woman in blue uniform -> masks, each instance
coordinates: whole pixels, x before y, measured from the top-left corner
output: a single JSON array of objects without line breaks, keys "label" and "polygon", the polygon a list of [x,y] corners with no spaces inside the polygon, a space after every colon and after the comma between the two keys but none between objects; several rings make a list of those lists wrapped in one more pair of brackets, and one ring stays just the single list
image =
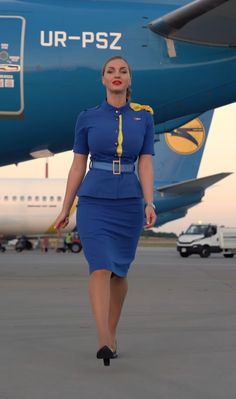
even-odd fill
[{"label": "woman in blue uniform", "polygon": [[[69,213],[77,192],[79,199],[77,211],[77,227],[83,247],[84,253],[89,265],[90,276],[89,283],[89,291],[91,304],[97,327],[99,346],[97,357],[103,359],[105,365],[109,365],[111,358],[117,357],[116,344],[116,331],[123,303],[128,290],[127,275],[131,263],[134,259],[139,237],[143,227],[150,228],[155,224],[156,219],[155,208],[153,202],[153,176],[152,157],[154,153],[154,127],[151,107],[130,102],[131,70],[126,60],[119,56],[110,58],[105,64],[102,71],[102,82],[106,89],[106,98],[100,106],[81,112],[77,120],[75,131],[74,152],[74,159],[69,173],[65,197],[62,210],[55,224],[55,228],[59,229],[65,227],[68,223]],[[89,153],[91,158],[89,171],[85,176],[87,161]],[[134,163],[138,158],[138,178],[135,172]],[[142,225],[146,216],[146,226]]]}]

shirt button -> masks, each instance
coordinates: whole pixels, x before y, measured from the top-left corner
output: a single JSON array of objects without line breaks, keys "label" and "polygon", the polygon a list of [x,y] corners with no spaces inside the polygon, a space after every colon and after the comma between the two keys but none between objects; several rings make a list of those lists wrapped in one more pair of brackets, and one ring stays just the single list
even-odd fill
[{"label": "shirt button", "polygon": [[119,112],[118,110],[115,111],[117,115]]},{"label": "shirt button", "polygon": [[115,145],[117,145],[117,142],[115,142]]}]

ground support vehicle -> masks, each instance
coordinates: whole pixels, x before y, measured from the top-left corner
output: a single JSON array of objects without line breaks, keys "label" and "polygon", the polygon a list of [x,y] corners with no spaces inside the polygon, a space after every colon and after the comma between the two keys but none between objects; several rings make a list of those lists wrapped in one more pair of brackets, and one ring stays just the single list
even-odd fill
[{"label": "ground support vehicle", "polygon": [[193,254],[199,254],[203,258],[209,257],[211,253],[222,253],[224,257],[228,258],[232,258],[236,253],[236,228],[232,227],[227,227],[210,224],[191,224],[184,234],[183,232],[178,238],[177,245],[177,250],[182,257],[187,257]]}]

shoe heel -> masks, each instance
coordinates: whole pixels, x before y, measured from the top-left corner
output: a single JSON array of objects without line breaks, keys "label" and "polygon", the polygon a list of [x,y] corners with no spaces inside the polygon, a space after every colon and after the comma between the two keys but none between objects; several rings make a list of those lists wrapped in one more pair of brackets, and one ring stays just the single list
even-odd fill
[{"label": "shoe heel", "polygon": [[105,366],[110,366],[110,358],[105,358],[103,359],[104,365]]},{"label": "shoe heel", "polygon": [[112,351],[108,346],[103,346],[97,353],[97,358],[99,359],[103,359],[104,365],[105,366],[110,366],[110,360],[113,356],[113,352]]}]

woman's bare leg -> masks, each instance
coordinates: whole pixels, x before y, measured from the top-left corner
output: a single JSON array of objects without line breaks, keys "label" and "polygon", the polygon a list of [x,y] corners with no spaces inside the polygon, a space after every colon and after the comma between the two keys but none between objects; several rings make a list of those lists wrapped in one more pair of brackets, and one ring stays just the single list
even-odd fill
[{"label": "woman's bare leg", "polygon": [[101,348],[105,345],[111,347],[111,339],[109,327],[109,320],[110,298],[110,283],[111,271],[104,269],[100,269],[102,270],[97,270],[91,273],[89,281],[89,295],[93,313],[95,318],[98,335],[99,344]]},{"label": "woman's bare leg", "polygon": [[112,349],[115,350],[116,331],[117,327],[120,317],[122,308],[128,289],[128,281],[126,277],[122,277],[114,276],[110,279],[110,300],[109,323],[109,328],[110,332]]}]

